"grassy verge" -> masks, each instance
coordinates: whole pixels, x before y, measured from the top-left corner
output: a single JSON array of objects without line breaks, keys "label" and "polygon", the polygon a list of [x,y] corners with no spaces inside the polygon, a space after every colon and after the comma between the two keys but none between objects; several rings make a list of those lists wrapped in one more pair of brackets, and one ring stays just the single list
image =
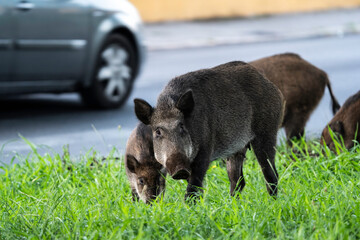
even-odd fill
[{"label": "grassy verge", "polygon": [[246,184],[244,191],[236,198],[229,197],[229,183],[225,169],[220,161],[214,162],[208,171],[205,181],[205,192],[197,205],[189,206],[183,201],[186,185],[185,181],[174,181],[168,177],[165,197],[151,206],[132,202],[129,185],[127,181],[122,161],[114,159],[111,155],[102,162],[94,162],[92,156],[84,156],[81,162],[71,162],[69,155],[41,156],[36,153],[36,148],[22,163],[1,167],[0,178],[0,239],[181,239],[360,239],[360,147],[336,155],[328,151],[322,151],[318,142],[306,143],[302,142],[295,153],[284,146],[279,146],[276,161],[279,174],[279,194],[276,201],[267,194],[263,176],[252,152],[248,151],[244,169]]}]

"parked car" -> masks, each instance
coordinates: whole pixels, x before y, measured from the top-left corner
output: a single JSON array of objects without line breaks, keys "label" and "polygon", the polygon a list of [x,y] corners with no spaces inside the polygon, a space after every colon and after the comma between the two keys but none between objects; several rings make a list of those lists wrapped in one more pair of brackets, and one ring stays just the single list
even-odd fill
[{"label": "parked car", "polygon": [[53,93],[66,92],[79,92],[84,102],[93,106],[103,108],[111,108],[120,107],[127,99],[131,92],[134,80],[138,74],[143,62],[145,52],[142,33],[142,23],[138,13],[134,6],[126,0],[1,0],[0,5],[0,96],[4,96],[17,94],[49,92]]}]

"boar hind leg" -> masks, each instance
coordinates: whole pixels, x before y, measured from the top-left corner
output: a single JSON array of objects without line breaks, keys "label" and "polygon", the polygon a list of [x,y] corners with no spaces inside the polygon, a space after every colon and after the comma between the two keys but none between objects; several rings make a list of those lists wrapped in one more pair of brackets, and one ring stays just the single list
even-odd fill
[{"label": "boar hind leg", "polygon": [[267,190],[271,196],[276,196],[277,192],[278,174],[275,165],[275,156],[276,134],[272,135],[274,136],[268,137],[264,136],[260,136],[255,138],[252,143],[252,147],[263,172],[266,182]]},{"label": "boar hind leg", "polygon": [[243,174],[243,162],[245,157],[246,149],[247,151],[246,147],[244,150],[237,153],[227,159],[226,164],[227,171],[230,182],[230,192],[231,196],[234,196],[237,192],[241,192],[242,190],[245,186],[245,182]]}]

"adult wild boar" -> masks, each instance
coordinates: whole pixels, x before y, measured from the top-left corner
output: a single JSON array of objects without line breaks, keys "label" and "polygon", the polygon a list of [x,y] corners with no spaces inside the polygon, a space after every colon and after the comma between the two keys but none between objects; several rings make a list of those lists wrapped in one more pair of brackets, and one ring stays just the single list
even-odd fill
[{"label": "adult wild boar", "polygon": [[330,135],[329,126],[333,132],[338,135],[342,136],[346,148],[349,149],[354,146],[354,140],[360,143],[360,130],[359,132],[360,124],[360,91],[355,94],[347,99],[343,105],[333,118],[327,125],[324,129],[322,133],[322,144],[326,144],[330,149],[334,150],[334,143]]},{"label": "adult wild boar", "polygon": [[334,96],[331,87],[330,82],[326,73],[303,59],[299,55],[291,53],[286,53],[258,59],[249,63],[262,73],[273,83],[279,88],[283,95],[286,103],[285,108],[285,112],[282,127],[284,127],[288,140],[303,136],[306,123],[309,119],[310,115],[319,103],[324,93],[325,86],[327,86],[332,100],[332,110],[334,115],[340,107],[339,103]]},{"label": "adult wild boar", "polygon": [[127,176],[129,180],[132,191],[133,199],[136,200],[140,198],[143,202],[148,203],[156,198],[160,194],[164,192],[166,171],[155,159],[153,149],[152,131],[150,127],[143,124],[140,122],[132,132],[127,142],[125,158],[125,167]]},{"label": "adult wild boar", "polygon": [[194,196],[202,186],[203,179],[211,161],[220,158],[227,158],[227,169],[231,185],[230,190],[232,195],[242,190],[245,185],[242,171],[244,154],[251,143],[266,180],[268,192],[272,195],[277,195],[278,174],[274,162],[277,132],[282,120],[283,106],[283,100],[280,91],[269,81],[253,67],[246,63],[238,61],[223,64],[213,68],[200,70],[177,77],[170,81],[159,96],[155,109],[142,99],[134,99],[137,119],[152,127],[155,158],[163,165],[174,179],[187,179],[188,183],[186,198]]}]

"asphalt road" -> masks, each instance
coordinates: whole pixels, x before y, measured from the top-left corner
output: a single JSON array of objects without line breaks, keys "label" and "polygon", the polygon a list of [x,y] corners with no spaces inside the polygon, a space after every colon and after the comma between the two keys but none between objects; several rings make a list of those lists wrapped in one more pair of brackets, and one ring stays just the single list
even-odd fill
[{"label": "asphalt road", "polygon": [[[30,146],[21,139],[20,135],[35,144],[41,154],[61,153],[64,145],[69,144],[70,153],[75,159],[82,154],[91,154],[94,150],[98,155],[105,156],[115,147],[115,155],[121,156],[123,154],[127,138],[137,122],[133,109],[133,98],[138,97],[145,99],[152,104],[156,103],[157,96],[168,81],[175,76],[194,70],[210,67],[233,60],[241,60],[248,61],[278,53],[287,52],[294,52],[299,54],[304,58],[327,72],[329,76],[336,96],[341,104],[351,95],[360,90],[360,35],[325,38],[237,45],[228,45],[212,47],[183,49],[149,52],[145,68],[136,83],[134,91],[126,105],[122,109],[107,111],[95,111],[82,106],[77,94],[45,95],[36,95],[10,99],[0,101],[0,162],[9,163],[12,159],[16,162],[21,161],[31,152]],[[330,109],[330,98],[327,89],[323,98],[307,125],[306,132],[308,136],[319,137],[323,128],[332,116]]]}]

